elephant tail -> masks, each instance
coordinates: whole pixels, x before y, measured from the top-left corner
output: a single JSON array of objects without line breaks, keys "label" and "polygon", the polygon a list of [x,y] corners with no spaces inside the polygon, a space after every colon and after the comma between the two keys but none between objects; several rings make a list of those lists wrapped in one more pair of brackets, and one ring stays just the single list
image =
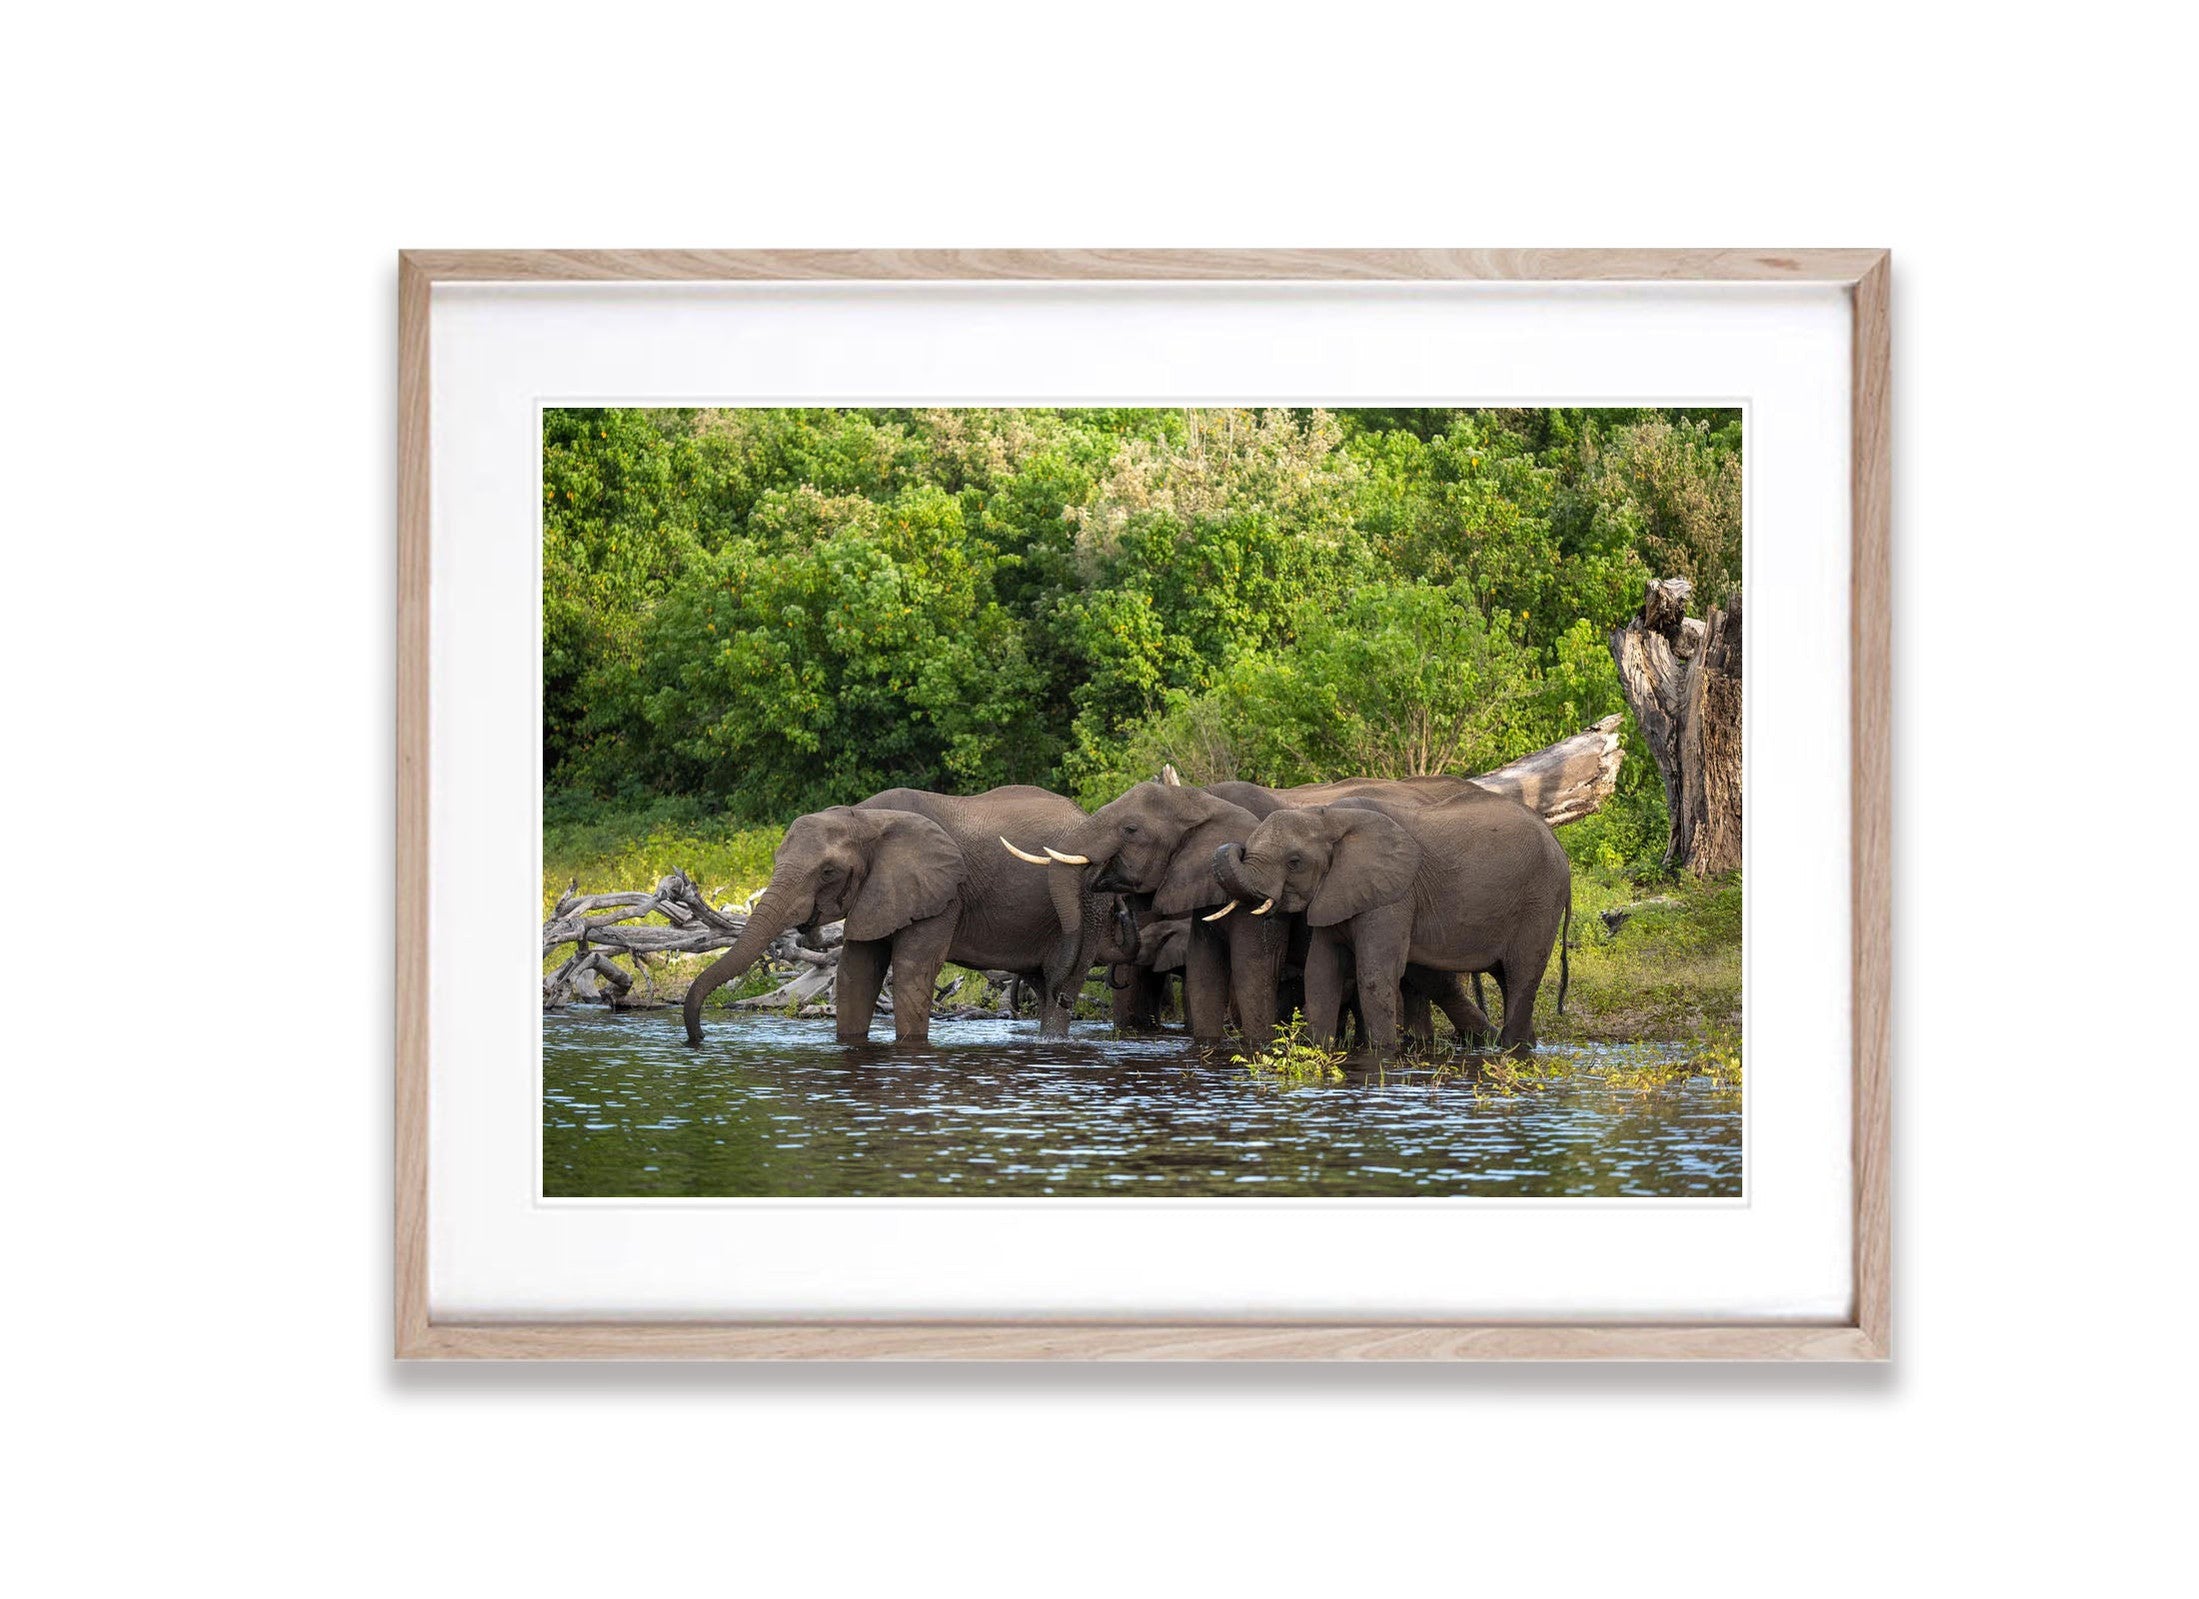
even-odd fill
[{"label": "elephant tail", "polygon": [[1561,928],[1560,949],[1561,977],[1556,1006],[1557,1014],[1564,1015],[1566,995],[1569,985],[1569,949],[1573,910],[1572,896],[1569,889],[1568,900]]}]

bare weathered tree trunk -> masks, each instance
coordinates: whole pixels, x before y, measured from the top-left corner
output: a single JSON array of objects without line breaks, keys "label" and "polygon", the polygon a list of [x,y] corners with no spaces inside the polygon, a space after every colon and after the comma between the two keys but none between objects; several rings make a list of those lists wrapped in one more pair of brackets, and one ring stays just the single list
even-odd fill
[{"label": "bare weathered tree trunk", "polygon": [[1685,616],[1693,584],[1678,578],[1651,581],[1640,612],[1609,638],[1623,690],[1663,780],[1671,826],[1665,863],[1701,876],[1736,869],[1742,864],[1742,606],[1738,593],[1726,610],[1713,609],[1705,620]]}]

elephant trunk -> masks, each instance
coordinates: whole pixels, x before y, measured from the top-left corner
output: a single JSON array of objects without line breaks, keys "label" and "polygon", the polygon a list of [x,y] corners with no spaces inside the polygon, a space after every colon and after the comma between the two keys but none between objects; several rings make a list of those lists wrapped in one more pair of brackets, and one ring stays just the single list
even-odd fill
[{"label": "elephant trunk", "polygon": [[1085,876],[1092,869],[1056,863],[1048,868],[1047,885],[1063,938],[1077,938],[1084,930],[1089,895],[1085,892]]},{"label": "elephant trunk", "polygon": [[1250,905],[1280,896],[1280,882],[1270,886],[1262,883],[1250,872],[1244,844],[1239,843],[1222,845],[1215,853],[1214,866],[1217,879],[1234,900]]},{"label": "elephant trunk", "polygon": [[735,943],[690,985],[683,1005],[687,1040],[691,1046],[702,1043],[701,1010],[709,995],[725,983],[739,977],[762,957],[770,943],[788,928],[801,920],[809,908],[807,897],[774,881],[755,905]]},{"label": "elephant trunk", "polygon": [[[1072,1010],[1090,964],[1090,952],[1098,940],[1091,922],[1097,902],[1088,885],[1098,869],[1092,865],[1072,865],[1057,861],[1047,868],[1047,888],[1059,925],[1059,938],[1043,966],[1040,1017],[1042,1035],[1066,1035]],[[1093,846],[1088,826],[1060,847],[1063,854],[1089,855]]]},{"label": "elephant trunk", "polygon": [[1069,904],[1078,911],[1074,929],[1061,934],[1046,959],[1042,973],[1040,1019],[1042,1036],[1067,1036],[1075,1004],[1095,957],[1109,942],[1100,927],[1105,917],[1105,897],[1086,891],[1082,885],[1093,869],[1056,866],[1049,885],[1060,908],[1060,880],[1068,880],[1071,896]]}]

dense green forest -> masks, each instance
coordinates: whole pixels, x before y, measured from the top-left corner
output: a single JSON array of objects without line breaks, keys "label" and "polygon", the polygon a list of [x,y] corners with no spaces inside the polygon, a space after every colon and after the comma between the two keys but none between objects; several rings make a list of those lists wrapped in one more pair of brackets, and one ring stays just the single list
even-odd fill
[{"label": "dense green forest", "polygon": [[[1485,771],[1623,707],[1604,636],[1636,607],[1647,576],[1688,576],[1711,602],[1740,584],[1743,450],[1739,412],[1722,410],[574,409],[547,413],[544,444],[544,766],[552,821],[700,807],[762,825],[899,784],[969,792],[1005,782],[1037,782],[1095,806],[1172,760],[1190,782],[1242,777],[1283,784],[1342,775]],[[1575,858],[1639,872],[1653,870],[1665,841],[1663,798],[1654,768],[1633,749],[1613,804],[1564,833]]]}]

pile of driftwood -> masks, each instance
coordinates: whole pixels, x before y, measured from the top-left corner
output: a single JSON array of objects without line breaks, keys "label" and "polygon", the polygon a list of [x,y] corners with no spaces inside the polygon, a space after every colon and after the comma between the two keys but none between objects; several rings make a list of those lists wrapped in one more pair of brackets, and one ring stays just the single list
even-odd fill
[{"label": "pile of driftwood", "polygon": [[[746,905],[714,905],[683,870],[674,870],[648,891],[582,895],[576,881],[559,900],[542,929],[544,959],[571,945],[571,953],[543,979],[543,1006],[554,1009],[576,1001],[626,1009],[667,1006],[680,996],[661,992],[655,967],[668,955],[709,953],[732,946],[746,925]],[[1613,714],[1580,733],[1475,779],[1481,785],[1516,798],[1557,826],[1595,812],[1613,792],[1620,763],[1620,715]],[[737,1008],[829,1016],[842,936],[841,923],[820,929],[812,944],[792,930],[771,943],[764,964],[780,981],[770,991],[734,1002]],[[1012,1015],[1027,996],[1014,973],[986,972],[987,1003],[955,1005],[966,978],[951,979],[935,993],[933,1016]],[[877,1008],[891,1014],[891,972]],[[659,916],[665,925],[641,925]]]},{"label": "pile of driftwood", "polygon": [[[675,869],[649,891],[582,895],[577,880],[563,893],[543,927],[543,957],[571,945],[572,953],[543,979],[543,1007],[554,1010],[574,1001],[631,1009],[659,1008],[676,1002],[680,995],[663,993],[656,980],[656,968],[666,955],[708,953],[732,946],[746,926],[747,907],[737,902],[714,906],[683,870]],[[804,942],[798,929],[785,932],[769,946],[764,965],[782,980],[768,992],[735,1001],[736,1008],[779,1011],[800,1015],[829,1015],[844,925],[836,921],[817,930],[814,942]],[[1010,1015],[1024,997],[1020,980],[1008,972],[987,972],[993,1002],[983,1005],[954,1005],[967,979],[958,977],[942,985],[935,996],[933,1016]],[[891,974],[877,1006],[882,1013],[892,1014]],[[662,916],[666,925],[639,925],[652,916]]]}]

